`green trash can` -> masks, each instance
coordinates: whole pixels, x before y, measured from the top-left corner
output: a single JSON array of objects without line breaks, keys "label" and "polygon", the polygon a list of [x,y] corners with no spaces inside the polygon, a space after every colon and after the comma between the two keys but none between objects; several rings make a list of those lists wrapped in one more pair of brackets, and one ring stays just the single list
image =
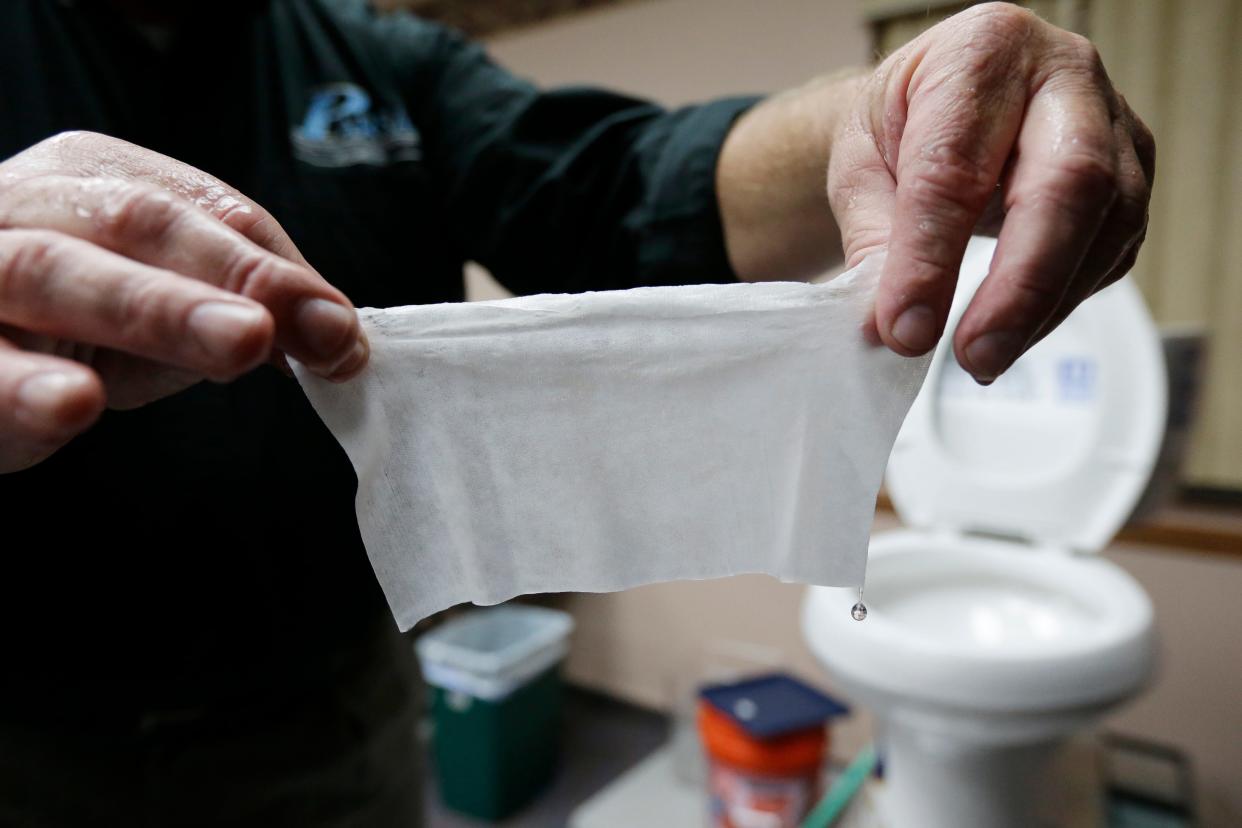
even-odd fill
[{"label": "green trash can", "polygon": [[574,621],[567,613],[545,608],[513,604],[471,611],[425,634],[415,643],[424,677],[433,692],[434,751],[442,801],[451,809],[483,820],[500,820],[520,809],[548,784],[557,766],[561,729],[562,686],[558,668],[566,655]]}]

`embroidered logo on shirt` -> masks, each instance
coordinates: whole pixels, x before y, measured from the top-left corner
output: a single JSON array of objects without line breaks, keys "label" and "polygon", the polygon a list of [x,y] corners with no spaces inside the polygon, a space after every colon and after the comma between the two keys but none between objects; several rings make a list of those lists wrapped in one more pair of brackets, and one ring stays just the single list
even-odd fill
[{"label": "embroidered logo on shirt", "polygon": [[403,108],[398,105],[383,108],[373,107],[371,96],[356,84],[340,82],[321,86],[314,90],[303,121],[292,130],[292,145],[297,158],[309,164],[324,167],[340,167],[358,165],[385,165],[406,161],[418,161],[422,156],[420,136]]}]

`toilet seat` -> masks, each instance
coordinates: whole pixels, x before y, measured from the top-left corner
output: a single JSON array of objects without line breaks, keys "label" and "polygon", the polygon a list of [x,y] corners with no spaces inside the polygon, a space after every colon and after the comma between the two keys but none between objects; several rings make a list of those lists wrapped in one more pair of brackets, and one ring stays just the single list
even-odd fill
[{"label": "toilet seat", "polygon": [[1096,555],[1114,536],[1141,497],[1158,454],[1166,416],[1165,370],[1157,332],[1134,285],[1124,279],[1091,298],[990,388],[979,388],[957,364],[950,343],[963,311],[986,274],[996,244],[993,240],[974,239],[968,248],[945,335],[895,445],[885,481],[895,509],[909,528],[873,537],[865,597],[870,613],[863,624],[849,618],[855,591],[813,587],[804,606],[804,628],[814,653],[844,685],[864,688],[871,705],[1003,716],[1011,726],[1032,714],[1102,707],[1132,694],[1153,670],[1153,610],[1144,589],[1122,569]]}]

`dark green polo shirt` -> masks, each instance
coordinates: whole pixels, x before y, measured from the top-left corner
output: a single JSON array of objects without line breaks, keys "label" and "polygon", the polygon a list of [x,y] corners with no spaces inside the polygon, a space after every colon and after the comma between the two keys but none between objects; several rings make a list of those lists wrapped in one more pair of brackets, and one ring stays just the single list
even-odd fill
[{"label": "dark green polo shirt", "polygon": [[[115,135],[200,167],[242,190],[274,213],[311,263],[361,307],[462,300],[462,264],[477,259],[515,293],[555,292],[730,280],[714,188],[717,152],[731,123],[753,99],[733,99],[675,111],[588,87],[543,91],[492,63],[481,48],[451,31],[408,16],[375,16],[360,2],[321,0],[201,2],[202,12],[168,49],[157,50],[100,3],[83,0],[4,0],[0,31],[0,156],[6,158],[57,132],[79,128]],[[357,535],[352,467],[292,381],[267,367],[228,385],[203,384],[137,411],[107,413],[93,429],[32,470],[0,476],[0,651],[6,656],[0,693],[77,706],[121,698],[139,705],[182,705],[316,681],[392,622]]]}]

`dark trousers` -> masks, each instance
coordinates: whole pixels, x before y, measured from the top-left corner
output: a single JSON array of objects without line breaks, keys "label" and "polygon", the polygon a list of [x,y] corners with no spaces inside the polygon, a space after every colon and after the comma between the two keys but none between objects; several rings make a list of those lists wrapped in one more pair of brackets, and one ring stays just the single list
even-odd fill
[{"label": "dark trousers", "polygon": [[416,828],[422,824],[420,755],[415,733],[418,679],[410,648],[395,631],[372,655],[333,675],[324,685],[193,708],[84,716],[68,708],[61,719],[42,713],[27,720],[9,709],[0,718],[0,826],[28,828],[103,826],[118,828],[175,828],[245,826],[316,828]]}]

